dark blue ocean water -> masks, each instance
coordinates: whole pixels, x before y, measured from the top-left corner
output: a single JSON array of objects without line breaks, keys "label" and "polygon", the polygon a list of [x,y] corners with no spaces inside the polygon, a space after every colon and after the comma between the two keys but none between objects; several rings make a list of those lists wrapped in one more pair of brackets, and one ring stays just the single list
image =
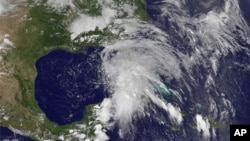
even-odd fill
[{"label": "dark blue ocean water", "polygon": [[99,53],[102,51],[103,47],[87,47],[87,54],[79,53],[77,54],[68,52],[63,50],[57,50],[53,51],[37,60],[36,64],[37,74],[38,72],[35,82],[35,97],[40,107],[44,112],[48,118],[48,119],[61,125],[66,124],[83,119],[85,112],[85,108],[87,105],[101,102],[107,94],[101,81],[101,75],[100,71],[101,59]]},{"label": "dark blue ocean water", "polygon": [[[179,94],[185,95],[184,101],[180,108],[187,113],[184,118],[183,124],[175,130],[171,130],[171,120],[168,119],[169,116],[163,112],[161,108],[155,107],[155,111],[150,111],[150,109],[145,109],[145,112],[147,112],[154,116],[161,117],[166,117],[166,121],[167,125],[162,125],[154,118],[147,116],[132,121],[134,126],[131,130],[130,136],[124,135],[124,138],[121,139],[119,135],[119,128],[115,127],[107,132],[111,140],[118,140],[123,141],[138,140],[149,141],[156,140],[163,141],[167,140],[176,141],[181,141],[185,140],[190,141],[202,141],[202,134],[198,135],[195,126],[194,127],[195,120],[194,118],[196,114],[211,115],[208,108],[210,104],[208,100],[210,96],[215,100],[218,105],[223,105],[222,99],[217,93],[224,93],[226,98],[230,100],[236,111],[236,116],[229,114],[227,118],[228,123],[219,128],[215,131],[217,135],[216,138],[210,140],[224,141],[229,140],[229,124],[250,124],[250,86],[250,71],[243,67],[250,64],[250,59],[246,52],[243,50],[234,54],[230,53],[219,60],[218,74],[216,75],[212,74],[216,85],[215,87],[209,89],[205,88],[206,78],[211,72],[211,68],[206,68],[201,65],[194,66],[192,69],[193,78],[195,81],[193,84],[189,76],[183,76],[186,81],[190,84],[190,88],[187,88],[184,84],[174,80],[169,80],[168,87],[178,90],[182,89]],[[172,23],[168,20],[170,15],[162,16],[160,7],[164,0],[147,0],[147,11],[152,23],[172,36],[171,44],[176,47],[177,50],[186,54],[193,51],[191,50],[186,39],[180,36],[175,32],[178,32],[178,27],[176,23]],[[224,0],[210,0],[213,2],[205,7],[201,7],[202,3],[209,0],[187,0],[187,6],[186,8],[190,16],[195,16],[206,13],[210,10],[220,8],[224,5]],[[249,0],[240,0],[241,8],[242,11],[246,20],[250,21]],[[239,44],[250,49],[250,45],[243,40],[239,39]],[[233,29],[232,33],[234,33],[236,37],[240,29]],[[214,121],[220,123],[220,118],[224,118],[219,116]],[[223,108],[219,106],[218,113],[223,112]],[[174,8],[174,6],[168,5],[170,6],[165,8]],[[184,68],[182,72],[188,74]],[[191,89],[192,93],[190,93],[188,89]],[[242,65],[234,65],[237,63]],[[171,103],[175,102],[173,99]]]},{"label": "dark blue ocean water", "polygon": [[250,5],[250,0],[239,0],[239,4],[243,15],[245,19],[248,23],[249,27],[250,25],[250,7],[249,9]]},{"label": "dark blue ocean water", "polygon": [[20,141],[33,141],[31,138],[23,136],[19,134],[15,133],[6,127],[1,127],[0,125],[0,141],[6,140],[7,141],[11,140]]}]

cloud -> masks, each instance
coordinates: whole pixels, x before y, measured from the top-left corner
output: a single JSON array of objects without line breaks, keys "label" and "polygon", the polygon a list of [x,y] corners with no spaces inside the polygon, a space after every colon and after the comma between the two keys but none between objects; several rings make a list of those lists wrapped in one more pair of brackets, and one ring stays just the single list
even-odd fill
[{"label": "cloud", "polygon": [[58,11],[59,11],[63,8],[67,7],[68,6],[72,8],[72,9],[76,7],[75,6],[73,2],[73,0],[48,0],[47,2],[48,6],[49,6],[57,10]]},{"label": "cloud", "polygon": [[210,137],[210,133],[209,130],[210,126],[208,122],[208,119],[204,119],[201,115],[197,114],[196,116],[197,128],[198,132],[202,132],[203,136],[203,137],[207,138]]}]

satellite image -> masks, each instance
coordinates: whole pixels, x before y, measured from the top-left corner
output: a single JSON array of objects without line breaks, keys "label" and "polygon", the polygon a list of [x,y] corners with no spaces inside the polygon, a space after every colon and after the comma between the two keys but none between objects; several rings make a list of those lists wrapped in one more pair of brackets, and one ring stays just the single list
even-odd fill
[{"label": "satellite image", "polygon": [[0,0],[0,141],[230,141],[230,125],[250,125],[250,0]]}]

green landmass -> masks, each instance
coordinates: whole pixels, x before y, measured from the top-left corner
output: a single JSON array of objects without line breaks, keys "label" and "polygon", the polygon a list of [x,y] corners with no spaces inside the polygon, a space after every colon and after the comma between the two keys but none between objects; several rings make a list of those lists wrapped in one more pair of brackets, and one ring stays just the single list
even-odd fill
[{"label": "green landmass", "polygon": [[93,16],[100,16],[101,14],[101,12],[102,8],[100,4],[98,4],[97,0],[75,0],[75,4],[79,7],[79,9],[83,10],[80,12]]},{"label": "green landmass", "polygon": [[219,123],[212,119],[208,119],[209,124],[211,128],[222,128],[222,124]]},{"label": "green landmass", "polygon": [[137,8],[136,9],[135,14],[139,16],[139,18],[143,21],[148,21],[149,19],[149,17],[146,11],[146,8],[147,4],[145,0],[135,0],[135,3]]}]

